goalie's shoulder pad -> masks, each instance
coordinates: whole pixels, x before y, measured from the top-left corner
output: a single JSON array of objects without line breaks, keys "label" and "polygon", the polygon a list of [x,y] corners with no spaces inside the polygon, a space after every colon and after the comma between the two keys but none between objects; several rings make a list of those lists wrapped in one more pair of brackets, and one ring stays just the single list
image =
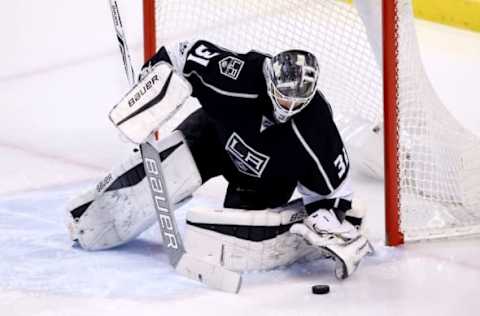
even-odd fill
[{"label": "goalie's shoulder pad", "polygon": [[144,142],[152,132],[171,117],[180,107],[191,94],[192,88],[188,81],[176,72],[174,70],[172,66],[164,62],[160,62],[154,66],[150,72],[129,91],[111,111],[109,117],[113,124],[129,139],[133,142],[138,144]]}]

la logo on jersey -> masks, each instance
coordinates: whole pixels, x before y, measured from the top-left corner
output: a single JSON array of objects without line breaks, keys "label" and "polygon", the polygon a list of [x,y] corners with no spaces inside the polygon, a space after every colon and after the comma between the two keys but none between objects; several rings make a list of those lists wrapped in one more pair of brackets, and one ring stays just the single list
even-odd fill
[{"label": "la logo on jersey", "polygon": [[270,158],[270,157],[255,150],[249,146],[242,140],[238,134],[233,133],[228,140],[226,144],[225,149],[228,153],[235,165],[239,171],[250,176],[256,177],[260,178]]},{"label": "la logo on jersey", "polygon": [[244,64],[244,61],[232,56],[228,56],[219,61],[219,66],[221,74],[222,74],[232,79],[236,80],[238,77],[241,71]]}]

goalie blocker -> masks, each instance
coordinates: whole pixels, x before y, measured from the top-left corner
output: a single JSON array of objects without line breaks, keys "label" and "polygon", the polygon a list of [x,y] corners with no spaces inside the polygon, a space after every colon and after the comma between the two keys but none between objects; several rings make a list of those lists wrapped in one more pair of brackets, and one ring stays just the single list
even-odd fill
[{"label": "goalie blocker", "polygon": [[137,144],[145,142],[153,131],[159,127],[178,111],[185,101],[191,94],[192,89],[189,82],[173,70],[172,66],[164,62],[160,62],[151,68],[138,84],[131,89],[111,111],[109,117],[112,122],[128,139]]}]

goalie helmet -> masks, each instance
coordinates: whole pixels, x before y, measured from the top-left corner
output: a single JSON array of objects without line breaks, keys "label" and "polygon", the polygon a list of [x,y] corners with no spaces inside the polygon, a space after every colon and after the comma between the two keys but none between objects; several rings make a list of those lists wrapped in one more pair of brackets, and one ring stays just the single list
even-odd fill
[{"label": "goalie helmet", "polygon": [[279,53],[272,58],[266,60],[264,64],[264,73],[266,80],[268,93],[272,101],[274,109],[274,115],[277,120],[282,123],[286,122],[290,117],[299,112],[306,107],[314,96],[316,91],[319,69],[318,63],[316,57],[311,53],[301,50],[289,50]]}]

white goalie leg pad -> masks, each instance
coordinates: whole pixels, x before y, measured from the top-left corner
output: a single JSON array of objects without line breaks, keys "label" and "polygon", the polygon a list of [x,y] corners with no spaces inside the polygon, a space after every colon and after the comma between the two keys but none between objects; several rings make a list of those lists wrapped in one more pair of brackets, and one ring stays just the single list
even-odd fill
[{"label": "white goalie leg pad", "polygon": [[160,62],[154,66],[148,74],[131,89],[111,111],[109,116],[114,125],[129,139],[133,142],[139,144],[147,140],[150,134],[174,114],[191,94],[192,89],[190,83],[180,75],[176,73],[172,66],[164,62]]},{"label": "white goalie leg pad", "polygon": [[294,223],[302,220],[306,214],[301,202],[286,207],[256,211],[236,209],[193,209],[187,213],[187,225],[185,239],[186,250],[192,255],[222,266],[233,271],[247,271],[266,270],[291,264],[305,255],[308,250],[303,239],[289,233],[288,229]]},{"label": "white goalie leg pad", "polygon": [[187,252],[183,254],[175,269],[179,273],[191,279],[196,280],[205,284],[211,288],[233,293],[238,293],[241,287],[241,283],[242,279],[240,274],[229,270],[215,263],[213,263],[203,260],[199,260],[199,258]]},{"label": "white goalie leg pad", "polygon": [[[142,180],[138,184],[117,190],[99,193],[94,188],[71,201],[67,207],[66,217],[67,225],[70,234],[70,238],[78,243],[83,249],[90,250],[98,250],[111,248],[122,244],[134,238],[153,224],[157,218],[151,207],[151,203],[147,198],[148,187],[146,181]],[[124,165],[121,165],[109,174],[115,179],[117,178],[114,174],[123,169]]]},{"label": "white goalie leg pad", "polygon": [[[67,207],[67,224],[70,234],[70,238],[75,241],[83,248],[87,250],[97,250],[111,248],[125,243],[133,239],[156,222],[157,218],[155,212],[140,153],[138,152],[133,155],[126,161],[114,169],[92,189],[71,201]],[[158,143],[156,147],[164,156],[162,164],[172,202],[177,203],[189,196],[201,185],[201,178],[194,161],[181,133],[177,131]]]}]

